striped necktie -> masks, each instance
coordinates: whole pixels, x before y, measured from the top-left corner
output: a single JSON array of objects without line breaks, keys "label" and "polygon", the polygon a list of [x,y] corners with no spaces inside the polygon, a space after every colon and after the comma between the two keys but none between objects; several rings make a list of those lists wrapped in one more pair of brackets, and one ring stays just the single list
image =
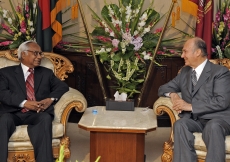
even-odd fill
[{"label": "striped necktie", "polygon": [[197,83],[196,71],[194,69],[192,72],[191,78],[193,87],[192,85],[192,92],[194,89],[194,87]]},{"label": "striped necktie", "polygon": [[[34,87],[34,72],[32,68],[28,68],[30,69],[28,70],[30,73],[27,78],[26,81],[26,86],[27,96],[27,100],[30,101],[35,100]],[[25,112],[29,111],[28,109],[24,108],[20,111]]]}]

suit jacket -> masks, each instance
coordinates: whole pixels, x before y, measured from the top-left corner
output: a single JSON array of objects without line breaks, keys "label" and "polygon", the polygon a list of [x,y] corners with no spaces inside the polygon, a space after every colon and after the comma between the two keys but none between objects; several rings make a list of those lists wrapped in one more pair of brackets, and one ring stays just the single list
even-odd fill
[{"label": "suit jacket", "polygon": [[185,101],[192,104],[192,112],[193,113],[184,111],[178,116],[183,117],[190,118],[192,114],[193,119],[201,118],[206,119],[221,118],[225,120],[230,125],[230,72],[226,67],[219,65],[214,64],[209,61],[208,60],[195,87],[192,93],[192,83],[191,78],[192,68],[188,66],[182,68],[181,72],[172,80],[165,84],[160,87],[158,93],[159,96],[164,96],[165,93],[172,92],[181,92],[182,98]]},{"label": "suit jacket", "polygon": [[[10,112],[14,112],[22,110],[19,106],[22,101],[27,99],[26,86],[23,71],[21,65],[17,65],[15,66],[11,66],[0,69],[0,103],[1,101],[0,108],[0,117],[3,113]],[[59,99],[63,94],[69,90],[67,84],[58,79],[50,69],[43,67],[39,66],[35,68],[34,69],[34,85],[35,97],[37,101],[43,100],[43,99],[47,98],[51,98],[51,97]],[[53,115],[54,114],[54,110],[53,103],[46,111],[51,114]]]}]

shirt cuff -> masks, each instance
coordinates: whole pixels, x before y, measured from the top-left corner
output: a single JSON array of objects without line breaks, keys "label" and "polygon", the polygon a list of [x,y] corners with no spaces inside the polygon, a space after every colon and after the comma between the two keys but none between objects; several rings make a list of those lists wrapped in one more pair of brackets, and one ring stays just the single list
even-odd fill
[{"label": "shirt cuff", "polygon": [[19,107],[23,108],[25,103],[27,100],[25,100],[21,102],[19,106]]}]

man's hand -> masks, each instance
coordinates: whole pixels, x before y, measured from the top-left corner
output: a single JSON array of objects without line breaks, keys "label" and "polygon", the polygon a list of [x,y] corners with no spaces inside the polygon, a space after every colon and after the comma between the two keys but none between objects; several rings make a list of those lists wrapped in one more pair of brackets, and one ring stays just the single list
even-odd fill
[{"label": "man's hand", "polygon": [[192,111],[192,105],[186,102],[182,99],[180,97],[177,93],[170,93],[171,100],[173,104],[173,107],[172,108],[179,113],[181,113],[183,111]]},{"label": "man's hand", "polygon": [[47,98],[45,99],[40,101],[41,105],[41,111],[45,111],[52,103],[54,101],[50,99],[52,98]]},{"label": "man's hand", "polygon": [[42,103],[37,101],[31,101],[27,100],[24,105],[25,108],[32,111],[37,111],[38,113],[41,109]]}]

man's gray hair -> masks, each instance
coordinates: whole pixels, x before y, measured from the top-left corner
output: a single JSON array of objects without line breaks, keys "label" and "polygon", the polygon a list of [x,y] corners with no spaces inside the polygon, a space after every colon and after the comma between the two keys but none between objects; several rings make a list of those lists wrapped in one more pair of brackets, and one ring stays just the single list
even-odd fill
[{"label": "man's gray hair", "polygon": [[28,44],[31,43],[37,43],[35,41],[31,40],[24,42],[19,46],[17,53],[19,61],[21,58],[21,53],[24,51],[28,50]]}]

